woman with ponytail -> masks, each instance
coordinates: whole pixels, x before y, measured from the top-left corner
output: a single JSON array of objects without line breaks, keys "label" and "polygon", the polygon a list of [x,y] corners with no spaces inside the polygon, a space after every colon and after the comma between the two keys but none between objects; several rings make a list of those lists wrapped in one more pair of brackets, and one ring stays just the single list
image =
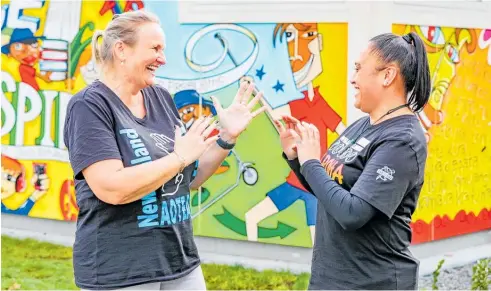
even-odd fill
[{"label": "woman with ponytail", "polygon": [[337,290],[337,289],[417,290],[419,262],[408,249],[412,236],[410,223],[423,185],[427,151],[424,133],[415,114],[423,109],[429,98],[431,85],[427,55],[422,41],[414,32],[401,37],[390,33],[373,37],[355,64],[355,72],[350,82],[358,92],[355,97],[355,107],[369,115],[351,124],[330,147],[325,156],[320,157],[319,134],[316,127],[287,116],[283,117],[285,124],[279,123],[283,155],[302,183],[318,199],[317,228],[311,270],[309,289]]},{"label": "woman with ponytail", "polygon": [[115,15],[104,31],[97,31],[93,37],[93,57],[101,72],[100,77],[72,97],[68,105],[64,129],[64,139],[75,178],[76,197],[79,210],[73,254],[73,262],[76,285],[83,289],[99,290],[122,289],[153,290],[206,290],[197,247],[194,240],[190,207],[190,191],[199,187],[213,174],[230,152],[238,137],[265,107],[252,111],[263,94],[250,98],[255,85],[243,83],[230,106],[225,109],[214,99],[219,125],[219,135],[210,136],[218,124],[209,116],[202,116],[186,131],[170,93],[157,83],[155,76],[158,69],[165,64],[165,35],[156,16],[142,10]]}]

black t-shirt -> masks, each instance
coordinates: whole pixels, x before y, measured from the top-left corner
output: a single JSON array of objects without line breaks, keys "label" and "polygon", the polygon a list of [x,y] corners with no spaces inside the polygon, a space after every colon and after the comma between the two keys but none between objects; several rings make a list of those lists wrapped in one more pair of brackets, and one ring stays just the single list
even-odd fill
[{"label": "black t-shirt", "polygon": [[418,199],[424,180],[424,172],[427,154],[427,147],[424,134],[417,118],[413,115],[401,115],[371,126],[368,117],[362,118],[351,125],[345,131],[331,146],[320,162],[307,161],[302,167],[300,175],[304,183],[308,183],[311,191],[319,199],[317,215],[316,232],[309,289],[416,289],[419,264],[418,260],[412,256],[408,248],[411,242],[411,217],[416,208]]},{"label": "black t-shirt", "polygon": [[65,125],[64,140],[69,152],[70,163],[74,171],[76,195],[79,211],[73,255],[73,260],[76,286],[87,289],[100,288],[104,289],[125,287],[142,283],[162,281],[178,278],[191,272],[200,262],[193,235],[190,206],[190,196],[189,185],[196,165],[192,164],[165,184],[138,201],[121,205],[110,205],[97,198],[82,175],[82,170],[93,163],[108,159],[121,159],[125,167],[134,166],[164,157],[173,151],[176,124],[181,125],[178,112],[168,91],[158,86],[147,87],[142,92],[147,113],[144,118],[136,118],[115,93],[100,81],[96,81],[72,97],[68,105]]}]

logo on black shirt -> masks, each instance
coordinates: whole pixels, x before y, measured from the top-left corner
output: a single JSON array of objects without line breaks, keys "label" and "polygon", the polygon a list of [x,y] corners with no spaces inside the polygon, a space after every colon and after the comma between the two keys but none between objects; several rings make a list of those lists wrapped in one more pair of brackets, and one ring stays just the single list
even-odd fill
[{"label": "logo on black shirt", "polygon": [[395,174],[395,170],[392,169],[387,166],[384,166],[384,167],[377,170],[377,173],[378,175],[376,179],[377,180],[381,179],[379,180],[388,181],[386,180],[392,181],[393,179],[393,175]]}]

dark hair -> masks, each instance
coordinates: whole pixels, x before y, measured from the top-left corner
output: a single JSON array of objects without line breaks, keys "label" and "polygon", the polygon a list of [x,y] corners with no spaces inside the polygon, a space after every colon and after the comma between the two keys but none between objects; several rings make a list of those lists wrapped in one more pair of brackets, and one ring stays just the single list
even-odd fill
[{"label": "dark hair", "polygon": [[410,94],[407,100],[408,104],[413,111],[417,112],[421,111],[428,101],[431,93],[431,83],[429,67],[426,50],[423,42],[416,33],[411,32],[401,37],[391,33],[381,34],[371,39],[370,42],[373,46],[372,51],[378,55],[385,64],[393,62],[399,65],[405,84],[405,88],[406,94]]}]

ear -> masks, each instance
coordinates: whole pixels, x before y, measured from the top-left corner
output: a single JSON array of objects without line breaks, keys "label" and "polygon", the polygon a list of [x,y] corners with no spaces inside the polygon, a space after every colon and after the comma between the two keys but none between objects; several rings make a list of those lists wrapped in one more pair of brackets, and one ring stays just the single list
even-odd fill
[{"label": "ear", "polygon": [[125,48],[124,44],[120,41],[116,41],[114,45],[114,56],[117,61],[121,62],[125,60]]},{"label": "ear", "polygon": [[398,73],[398,70],[396,66],[390,65],[385,69],[384,76],[384,78],[383,83],[384,87],[387,87],[391,85],[394,81],[395,80]]}]

